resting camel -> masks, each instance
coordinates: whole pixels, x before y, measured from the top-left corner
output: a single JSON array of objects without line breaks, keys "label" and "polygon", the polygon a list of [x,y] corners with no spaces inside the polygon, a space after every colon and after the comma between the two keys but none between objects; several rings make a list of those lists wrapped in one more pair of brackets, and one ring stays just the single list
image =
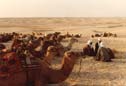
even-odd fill
[{"label": "resting camel", "polygon": [[100,48],[99,48],[96,56],[95,59],[97,61],[109,62],[113,61],[111,59],[115,58],[115,56],[111,49],[110,48],[102,47]]},{"label": "resting camel", "polygon": [[71,38],[67,46],[65,47],[60,43],[56,45],[56,47],[58,50],[57,51],[59,56],[63,56],[65,52],[71,50],[72,47],[75,42],[78,42],[78,40],[74,38]]},{"label": "resting camel", "polygon": [[94,56],[95,56],[94,48],[93,48],[92,44],[93,44],[92,40],[88,40],[87,43],[83,48],[83,55]]},{"label": "resting camel", "polygon": [[41,46],[41,41],[42,43],[43,38],[39,37],[38,39],[30,41],[28,45],[28,46],[33,48],[33,49],[37,48],[40,44]]},{"label": "resting camel", "polygon": [[74,37],[79,38],[83,37],[82,36],[82,34],[75,34]]},{"label": "resting camel", "polygon": [[13,39],[13,35],[10,33],[3,33],[5,34],[0,34],[0,42],[7,42]]},{"label": "resting camel", "polygon": [[34,48],[30,49],[31,54],[36,57],[44,57],[47,51],[47,48],[50,46],[55,46],[57,48],[57,52],[56,50],[58,56],[63,56],[65,52],[71,50],[72,46],[75,42],[78,42],[78,40],[74,38],[71,38],[68,45],[65,47],[60,43],[58,42],[57,44],[57,42],[53,40],[43,41],[43,45],[40,47],[42,47],[40,51],[33,50],[33,49]]},{"label": "resting camel", "polygon": [[3,59],[5,60],[0,60],[7,64],[5,64],[0,66],[0,86],[46,86],[48,84],[56,84],[61,82],[67,79],[70,74],[71,73],[75,63],[77,59],[77,53],[73,52],[67,52],[65,53],[61,63],[62,67],[61,68],[56,70],[57,69],[54,69],[50,68],[50,66],[46,60],[47,59],[41,60],[37,59],[38,63],[39,61],[40,66],[39,68],[35,70],[29,69],[23,69],[19,59],[16,54],[16,53],[12,52],[14,53],[9,53],[4,56]]},{"label": "resting camel", "polygon": [[40,57],[38,58],[44,57],[46,53],[49,46],[54,46],[54,43],[56,43],[52,40],[48,40],[50,41],[43,41],[43,44],[39,46],[35,49],[30,46],[27,46],[30,53],[35,57]]},{"label": "resting camel", "polygon": [[83,55],[91,56],[95,56],[95,53],[93,48],[92,48],[88,45],[86,45],[83,49]]}]

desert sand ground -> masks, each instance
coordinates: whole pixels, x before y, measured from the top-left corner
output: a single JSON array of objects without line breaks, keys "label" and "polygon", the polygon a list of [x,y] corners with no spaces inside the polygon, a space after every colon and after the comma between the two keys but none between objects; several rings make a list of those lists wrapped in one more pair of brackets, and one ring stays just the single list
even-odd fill
[{"label": "desert sand ground", "polygon": [[[72,50],[75,51],[82,51],[83,45],[84,47],[86,43],[89,39],[93,40],[94,44],[97,40],[97,38],[91,38],[91,34],[107,32],[116,33],[118,37],[116,38],[113,37],[101,38],[105,44],[105,46],[110,48],[116,50],[115,57],[116,55],[116,59],[113,59],[113,61],[109,63],[103,62],[94,61],[93,57],[87,57],[84,59],[80,58],[75,65],[73,72],[71,74],[67,80],[62,83],[55,85],[48,85],[51,86],[126,86],[126,55],[125,50],[126,52],[126,45],[125,47],[126,41],[126,18],[9,18],[5,19],[0,19],[0,32],[16,32],[29,33],[34,32],[32,31],[39,32],[48,33],[58,31],[62,32],[64,34],[68,32],[72,34],[76,34],[77,33],[82,34],[82,38],[78,38],[79,42],[74,44]],[[53,67],[55,68],[60,67],[60,64],[61,58],[55,58],[54,64]],[[80,60],[82,60],[80,73],[79,71],[78,73],[80,67]]]}]

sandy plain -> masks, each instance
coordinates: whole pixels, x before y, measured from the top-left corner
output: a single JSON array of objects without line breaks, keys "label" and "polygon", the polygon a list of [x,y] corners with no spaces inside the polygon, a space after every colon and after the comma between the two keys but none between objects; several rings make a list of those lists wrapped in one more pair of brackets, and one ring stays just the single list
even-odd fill
[{"label": "sandy plain", "polygon": [[[75,51],[82,51],[83,45],[84,47],[86,43],[89,39],[93,40],[94,44],[97,40],[97,38],[91,38],[91,35],[97,33],[109,32],[118,34],[116,38],[112,37],[106,37],[108,38],[101,37],[101,38],[105,44],[105,46],[115,50],[117,51],[115,53],[116,59],[113,59],[113,62],[108,63],[104,62],[100,62],[94,61],[93,57],[87,57],[84,59],[82,59],[81,69],[79,73],[77,72],[79,71],[81,56],[80,58],[75,65],[75,66],[71,74],[66,81],[63,82],[59,84],[53,85],[48,85],[51,86],[126,86],[126,18],[3,18],[1,19],[0,20],[0,33],[7,32],[20,32],[24,33],[39,32],[45,33],[58,32],[62,32],[60,33],[65,34],[68,32],[71,34],[82,34],[82,37],[78,39],[80,41],[79,42],[74,44],[72,50]],[[55,59],[53,67],[56,68],[60,67],[60,63],[61,59]]]}]

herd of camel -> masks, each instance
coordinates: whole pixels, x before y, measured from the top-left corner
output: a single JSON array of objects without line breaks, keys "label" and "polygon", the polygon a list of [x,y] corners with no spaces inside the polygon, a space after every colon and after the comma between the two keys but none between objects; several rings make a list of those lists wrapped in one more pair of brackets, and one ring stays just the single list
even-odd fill
[{"label": "herd of camel", "polygon": [[[32,34],[24,34],[18,33],[12,32],[14,33],[1,33],[0,36],[0,86],[45,86],[48,84],[56,84],[61,82],[67,79],[71,72],[77,59],[81,56],[85,56],[83,52],[76,52],[70,51],[72,47],[72,45],[76,42],[78,42],[78,38],[82,37],[81,36],[81,34],[71,35],[68,33],[64,35],[63,36],[60,32],[56,32],[48,34],[44,34],[44,35],[41,33],[37,34],[33,32]],[[54,69],[51,67],[52,61],[55,56],[62,57],[61,69]],[[67,46],[63,46],[63,45],[61,42],[68,37],[69,41]],[[8,48],[3,44],[9,42],[10,44],[10,48]]]},{"label": "herd of camel", "polygon": [[117,34],[109,32],[105,32],[103,33],[97,33],[93,35],[91,35],[92,38],[97,37],[117,37]]}]

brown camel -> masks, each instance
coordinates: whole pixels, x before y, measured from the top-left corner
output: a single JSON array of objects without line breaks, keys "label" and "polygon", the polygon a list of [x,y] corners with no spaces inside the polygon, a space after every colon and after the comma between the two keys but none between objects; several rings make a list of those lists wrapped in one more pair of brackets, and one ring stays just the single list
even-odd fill
[{"label": "brown camel", "polygon": [[[70,74],[71,73],[75,63],[77,59],[77,54],[73,52],[66,52],[63,58],[62,62],[62,66],[61,68],[56,70],[57,69],[52,69],[46,60],[46,59],[43,60],[37,59],[38,63],[39,61],[40,66],[39,68],[35,70],[29,69],[23,69],[21,63],[20,65],[20,61],[17,56],[16,53],[10,53],[6,54],[3,58],[4,58],[3,63],[7,63],[0,66],[1,69],[0,72],[0,86],[46,86],[48,84],[56,84],[61,82],[67,79]],[[35,84],[31,85],[32,81]],[[28,84],[26,83],[29,82]]]},{"label": "brown camel", "polygon": [[39,47],[41,47],[39,51],[36,51],[32,49],[34,48],[31,49],[31,46],[30,49],[31,50],[33,50],[31,51],[30,52],[34,55],[32,56],[39,57],[44,57],[47,51],[47,48],[50,46],[55,46],[57,49],[58,56],[63,56],[65,52],[71,49],[73,44],[76,42],[78,42],[78,40],[77,39],[72,37],[69,42],[67,46],[65,47],[59,42],[57,43],[53,40],[43,41],[43,42],[42,46]]},{"label": "brown camel", "polygon": [[34,49],[41,45],[41,43],[43,39],[40,37],[37,39],[33,40],[29,42],[28,46]]},{"label": "brown camel", "polygon": [[96,61],[111,62],[112,60],[111,59],[115,58],[115,56],[111,49],[109,48],[102,47],[100,48],[99,49],[95,58]]},{"label": "brown camel", "polygon": [[95,56],[95,53],[93,48],[88,45],[86,45],[83,49],[83,55],[91,56]]}]

